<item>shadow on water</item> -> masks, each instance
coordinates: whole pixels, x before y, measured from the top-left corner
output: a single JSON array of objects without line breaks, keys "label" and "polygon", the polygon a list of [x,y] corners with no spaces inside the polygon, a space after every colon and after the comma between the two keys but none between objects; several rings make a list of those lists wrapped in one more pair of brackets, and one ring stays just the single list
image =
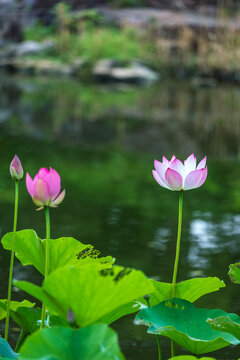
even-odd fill
[{"label": "shadow on water", "polygon": [[[111,254],[117,258],[117,263],[141,269],[149,276],[162,281],[171,281],[177,227],[177,194],[159,187],[152,177],[153,159],[174,153],[185,159],[192,151],[199,157],[208,155],[209,174],[206,184],[198,190],[186,192],[184,202],[183,237],[179,281],[196,276],[218,276],[226,282],[227,287],[217,295],[213,294],[197,301],[198,305],[212,308],[219,307],[227,311],[240,313],[240,305],[238,299],[238,286],[230,283],[227,274],[229,263],[239,261],[240,249],[240,182],[239,146],[240,142],[240,115],[239,88],[226,86],[207,88],[183,82],[164,82],[155,86],[138,88],[116,85],[111,87],[81,84],[67,80],[54,80],[13,77],[2,77],[0,84],[0,145],[1,153],[0,176],[0,231],[2,235],[12,228],[12,211],[13,185],[9,177],[8,166],[15,152],[19,155],[25,169],[33,176],[41,166],[51,166],[57,169],[62,177],[62,186],[68,192],[63,204],[57,209],[52,211],[52,237],[72,236],[85,243],[91,243],[104,254]],[[146,334],[146,328],[134,325],[132,316],[116,322],[113,326],[118,331],[122,348],[128,360],[155,358],[157,348],[154,337]],[[44,213],[36,212],[22,181],[21,186],[19,228],[35,228],[40,236],[44,237]],[[16,261],[14,277],[40,283],[42,278],[30,267],[24,268]],[[236,359],[238,351],[231,346],[212,355],[219,359]],[[7,279],[9,254],[2,249],[0,253],[0,267],[3,280]],[[0,282],[1,298],[6,296],[7,282]],[[167,339],[163,341],[165,357],[169,355],[169,343]],[[14,297],[20,299],[25,295],[15,289]]]}]

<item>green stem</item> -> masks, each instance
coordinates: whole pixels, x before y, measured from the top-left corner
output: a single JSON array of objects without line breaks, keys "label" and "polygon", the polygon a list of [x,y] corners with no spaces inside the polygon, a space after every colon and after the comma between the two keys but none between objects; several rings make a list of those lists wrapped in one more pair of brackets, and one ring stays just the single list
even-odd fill
[{"label": "green stem", "polygon": [[160,335],[155,336],[157,337],[158,349],[158,359],[161,360],[162,358],[161,350]]},{"label": "green stem", "polygon": [[8,290],[7,307],[6,323],[5,328],[5,340],[8,340],[9,325],[10,309],[11,300],[12,280],[13,270],[15,251],[15,239],[17,226],[18,208],[19,188],[19,186],[18,181],[15,181],[15,198],[14,217],[13,231],[12,240],[12,246],[10,263],[9,274]]},{"label": "green stem", "polygon": [[[50,220],[49,207],[45,207],[45,211],[46,227],[46,235],[45,260],[45,272],[44,274],[46,279],[49,271],[49,248],[50,230]],[[46,313],[46,308],[44,304],[42,305],[41,322],[40,328],[41,330],[44,326],[44,322]]]},{"label": "green stem", "polygon": [[179,259],[180,251],[181,232],[182,226],[182,218],[183,200],[183,191],[180,191],[179,196],[179,206],[178,225],[178,232],[177,237],[176,252],[175,259],[173,276],[172,281],[172,287],[171,298],[173,298],[175,297],[176,287],[176,283],[178,268]]},{"label": "green stem", "polygon": [[[172,287],[171,296],[172,300],[175,296],[176,290],[176,284],[178,268],[180,251],[181,234],[182,226],[182,219],[183,199],[183,191],[180,191],[179,196],[179,205],[178,224],[178,232],[177,237],[176,252],[175,259],[173,276],[172,281]],[[174,357],[175,355],[175,344],[171,339],[171,356]]]},{"label": "green stem", "polygon": [[14,351],[17,352],[18,352],[21,346],[26,338],[28,334],[29,333],[25,332],[22,328],[16,345],[16,346]]},{"label": "green stem", "polygon": [[173,340],[171,340],[171,357],[174,357],[175,355],[175,344]]}]

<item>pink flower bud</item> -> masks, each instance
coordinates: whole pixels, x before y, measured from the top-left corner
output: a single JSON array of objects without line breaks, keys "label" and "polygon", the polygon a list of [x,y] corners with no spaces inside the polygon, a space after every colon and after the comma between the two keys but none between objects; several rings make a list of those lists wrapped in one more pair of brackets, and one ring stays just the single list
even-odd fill
[{"label": "pink flower bud", "polygon": [[49,170],[46,168],[41,168],[33,180],[27,172],[26,179],[26,183],[27,189],[34,203],[42,209],[45,206],[53,207],[57,207],[63,200],[65,196],[65,189],[60,194],[61,184],[61,180],[60,176],[57,171],[51,168]]},{"label": "pink flower bud", "polygon": [[205,181],[207,176],[206,157],[203,158],[197,166],[197,161],[195,156],[192,153],[183,163],[173,155],[170,161],[163,156],[162,162],[155,160],[154,163],[155,168],[153,171],[153,175],[158,184],[170,190],[175,191],[188,190],[197,188],[201,186]]},{"label": "pink flower bud", "polygon": [[10,174],[13,180],[19,181],[20,180],[23,178],[24,173],[21,162],[20,161],[17,155],[15,155],[10,165]]}]

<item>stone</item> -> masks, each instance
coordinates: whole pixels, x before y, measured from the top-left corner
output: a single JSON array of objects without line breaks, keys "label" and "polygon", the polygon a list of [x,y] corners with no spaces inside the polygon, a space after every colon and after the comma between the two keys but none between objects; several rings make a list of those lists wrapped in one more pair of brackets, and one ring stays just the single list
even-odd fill
[{"label": "stone", "polygon": [[100,59],[96,64],[93,69],[93,74],[96,79],[102,81],[111,81],[131,83],[149,83],[159,80],[160,75],[155,72],[139,62],[136,61],[132,61],[128,63],[120,62],[110,59]]},{"label": "stone", "polygon": [[18,45],[16,53],[17,56],[34,55],[36,55],[42,52],[48,51],[52,49],[53,49],[54,45],[55,45],[53,41],[49,40],[42,43],[35,41],[25,41],[22,43]]},{"label": "stone", "polygon": [[13,58],[17,58],[28,55],[36,55],[50,50],[54,48],[55,47],[55,43],[53,41],[49,40],[42,43],[35,41],[25,41],[21,43],[15,43],[4,46],[0,51],[0,58],[6,58],[4,59]]}]

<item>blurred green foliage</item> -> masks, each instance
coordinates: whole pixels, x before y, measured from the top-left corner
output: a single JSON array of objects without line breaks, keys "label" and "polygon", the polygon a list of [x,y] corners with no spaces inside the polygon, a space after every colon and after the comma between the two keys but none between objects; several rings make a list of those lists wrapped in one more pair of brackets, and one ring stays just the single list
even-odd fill
[{"label": "blurred green foliage", "polygon": [[[63,62],[70,62],[77,58],[84,57],[93,62],[98,59],[105,58],[113,58],[117,60],[130,60],[138,58],[157,70],[170,74],[181,74],[183,69],[186,75],[196,75],[197,72],[223,79],[234,78],[234,74],[240,70],[240,51],[239,53],[240,36],[235,28],[226,27],[220,31],[217,27],[213,35],[208,28],[197,33],[194,29],[186,25],[176,28],[174,37],[155,19],[150,20],[141,30],[123,22],[120,25],[105,17],[95,10],[74,11],[65,3],[61,2],[56,5],[53,10],[55,20],[52,26],[43,25],[39,22],[24,29],[24,39],[41,41],[52,38],[56,43],[56,48],[47,54],[47,58],[51,60],[58,59]],[[110,5],[117,7],[136,7],[145,5],[145,0],[118,0]],[[46,53],[39,58],[46,58]]]},{"label": "blurred green foliage", "polygon": [[[53,39],[57,44],[57,48],[47,54],[47,58],[59,58],[60,61],[70,61],[79,57],[84,57],[93,60],[104,58],[112,58],[120,60],[130,60],[134,58],[140,58],[144,57],[145,47],[140,42],[139,36],[135,30],[130,28],[125,28],[120,31],[117,27],[110,24],[103,24],[102,16],[94,10],[88,10],[71,14],[69,6],[63,3],[59,3],[54,7],[55,23],[51,26],[46,26],[38,22],[35,25],[25,28],[24,33],[25,40],[30,40],[43,41],[49,39]],[[46,59],[46,54],[38,56]]]},{"label": "blurred green foliage", "polygon": [[54,32],[54,27],[49,25],[50,26],[45,26],[40,22],[42,21],[38,21],[32,26],[26,26],[23,30],[23,35],[25,40],[31,40],[40,41],[40,42],[47,38],[49,38],[53,36]]},{"label": "blurred green foliage", "polygon": [[119,8],[126,7],[136,7],[147,6],[146,0],[115,0],[114,2],[110,0],[107,1],[111,4],[111,5]]}]

